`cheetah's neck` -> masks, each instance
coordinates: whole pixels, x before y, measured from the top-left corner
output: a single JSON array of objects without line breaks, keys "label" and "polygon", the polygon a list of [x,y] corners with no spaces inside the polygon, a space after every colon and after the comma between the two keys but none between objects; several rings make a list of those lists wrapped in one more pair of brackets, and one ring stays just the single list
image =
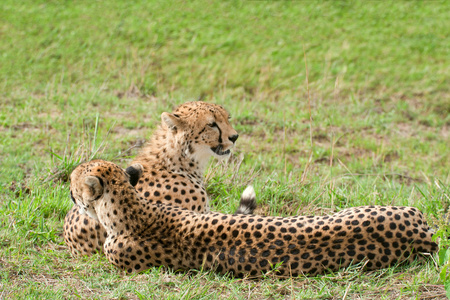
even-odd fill
[{"label": "cheetah's neck", "polygon": [[145,165],[153,166],[154,170],[164,169],[174,173],[183,174],[188,174],[189,177],[193,177],[201,181],[208,162],[211,155],[210,153],[199,154],[194,152],[192,145],[193,139],[188,136],[180,134],[175,135],[168,129],[160,126],[156,131],[146,146],[136,158],[133,162],[145,162]]},{"label": "cheetah's neck", "polygon": [[131,186],[123,190],[123,195],[115,194],[113,189],[105,195],[102,199],[97,201],[95,205],[95,209],[100,222],[106,230],[109,236],[126,235],[135,235],[152,226],[153,225],[152,218],[149,218],[148,209],[146,201],[140,201],[134,188]]}]

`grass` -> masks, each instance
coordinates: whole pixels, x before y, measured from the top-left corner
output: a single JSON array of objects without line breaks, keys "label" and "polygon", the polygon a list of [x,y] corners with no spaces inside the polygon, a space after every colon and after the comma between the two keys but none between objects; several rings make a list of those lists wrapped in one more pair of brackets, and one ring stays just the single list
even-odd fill
[{"label": "grass", "polygon": [[442,225],[449,206],[450,157],[448,147],[450,121],[449,40],[448,1],[318,2],[200,2],[165,1],[145,2],[114,1],[102,2],[17,1],[4,0],[0,5],[0,298],[34,298],[199,299],[234,298],[238,299],[329,298],[363,299],[445,298],[445,291],[434,261],[367,273],[355,267],[325,276],[281,280],[269,275],[261,281],[239,280],[203,271],[176,273],[162,269],[152,269],[142,274],[128,276],[115,269],[100,255],[89,258],[75,258],[70,255],[61,237],[63,218],[72,205],[68,196],[67,175],[79,161],[95,158],[110,159],[125,167],[159,122],[161,113],[183,102],[199,99],[222,104],[231,112],[233,124],[240,134],[234,157],[226,164],[213,162],[205,175],[215,211],[231,212],[236,208],[239,195],[250,182],[258,192],[259,213],[272,215],[327,214],[349,207],[370,204],[413,205],[423,210],[431,224]]}]

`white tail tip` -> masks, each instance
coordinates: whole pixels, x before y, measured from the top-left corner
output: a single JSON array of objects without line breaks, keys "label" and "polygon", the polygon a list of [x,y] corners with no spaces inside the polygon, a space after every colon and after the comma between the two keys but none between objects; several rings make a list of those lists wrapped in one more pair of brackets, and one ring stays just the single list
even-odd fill
[{"label": "white tail tip", "polygon": [[256,198],[256,194],[254,189],[253,186],[249,185],[243,192],[241,197],[245,199],[252,198]]}]

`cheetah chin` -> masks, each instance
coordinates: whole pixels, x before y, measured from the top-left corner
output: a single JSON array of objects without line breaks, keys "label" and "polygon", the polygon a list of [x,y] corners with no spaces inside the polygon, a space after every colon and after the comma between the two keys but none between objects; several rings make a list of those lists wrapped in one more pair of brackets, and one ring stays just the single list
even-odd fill
[{"label": "cheetah chin", "polygon": [[231,154],[231,149],[225,150],[223,150],[223,146],[221,145],[217,145],[219,146],[209,148],[217,155],[220,156],[227,156]]}]

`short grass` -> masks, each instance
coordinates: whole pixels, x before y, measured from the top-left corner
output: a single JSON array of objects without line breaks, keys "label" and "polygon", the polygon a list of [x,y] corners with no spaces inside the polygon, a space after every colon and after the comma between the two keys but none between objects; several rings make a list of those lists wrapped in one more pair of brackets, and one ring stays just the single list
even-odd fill
[{"label": "short grass", "polygon": [[370,204],[413,205],[423,210],[432,224],[442,224],[449,205],[450,160],[449,145],[450,110],[449,49],[450,44],[449,1],[291,1],[225,1],[137,1],[21,1],[3,0],[0,5],[0,298],[220,299],[276,299],[443,298],[446,294],[434,261],[373,272],[363,272],[355,267],[333,274],[311,278],[278,279],[270,274],[262,280],[239,280],[200,270],[182,273],[157,268],[134,276],[125,275],[110,265],[103,256],[76,258],[69,254],[61,236],[63,219],[71,204],[68,194],[67,175],[78,162],[94,158],[110,159],[125,167],[158,123],[160,114],[183,102],[200,99],[222,104],[231,112],[233,123],[240,135],[234,157],[226,164],[213,162],[206,175],[214,210],[232,213],[243,189],[250,183],[257,189],[260,215],[328,214],[348,207]]}]

